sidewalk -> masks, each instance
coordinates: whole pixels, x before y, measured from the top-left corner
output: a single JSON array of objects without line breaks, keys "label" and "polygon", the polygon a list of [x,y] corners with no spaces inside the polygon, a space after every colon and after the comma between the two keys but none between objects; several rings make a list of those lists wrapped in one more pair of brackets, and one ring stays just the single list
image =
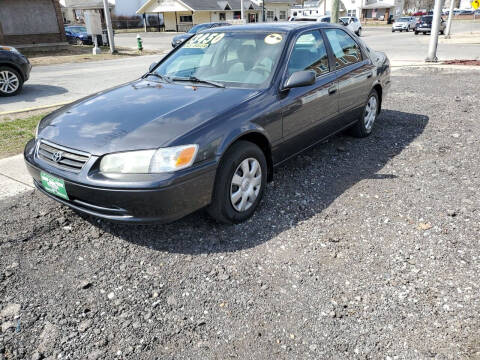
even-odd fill
[{"label": "sidewalk", "polygon": [[5,159],[0,159],[0,200],[34,189],[32,179],[26,168],[23,158],[23,154],[19,154]]}]

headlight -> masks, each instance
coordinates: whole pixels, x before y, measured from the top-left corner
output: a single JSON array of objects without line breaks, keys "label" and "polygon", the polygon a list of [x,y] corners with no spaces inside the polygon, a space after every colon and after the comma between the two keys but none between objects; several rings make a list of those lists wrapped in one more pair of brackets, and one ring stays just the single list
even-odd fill
[{"label": "headlight", "polygon": [[8,46],[1,46],[0,49],[3,50],[10,51],[15,53],[20,54],[20,53],[16,48]]},{"label": "headlight", "polygon": [[157,150],[144,150],[110,154],[103,157],[100,163],[100,171],[104,173],[160,173],[171,172],[186,168],[192,165],[195,159],[198,149],[198,145],[187,145],[167,148],[161,148]]}]

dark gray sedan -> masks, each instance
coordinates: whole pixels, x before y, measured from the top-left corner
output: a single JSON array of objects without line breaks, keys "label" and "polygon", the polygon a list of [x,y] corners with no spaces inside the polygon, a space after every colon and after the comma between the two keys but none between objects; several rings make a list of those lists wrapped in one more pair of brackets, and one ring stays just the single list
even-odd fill
[{"label": "dark gray sedan", "polygon": [[81,212],[116,221],[139,222],[171,222],[203,207],[218,221],[229,223],[241,222],[252,216],[264,195],[266,183],[274,178],[274,168],[289,158],[340,131],[348,129],[353,136],[366,137],[372,132],[390,81],[389,61],[385,55],[370,49],[348,29],[334,24],[287,22],[272,24],[240,25],[213,29],[197,34],[150,67],[149,72],[136,81],[96,94],[55,111],[40,121],[36,137],[27,144],[24,154],[27,166],[37,188],[52,198]]},{"label": "dark gray sedan", "polygon": [[193,26],[190,30],[185,33],[177,35],[173,38],[171,43],[173,48],[177,47],[178,46],[195,35],[198,32],[209,29],[217,27],[225,26],[229,26],[231,24],[224,22],[212,22],[210,23],[204,23]]}]

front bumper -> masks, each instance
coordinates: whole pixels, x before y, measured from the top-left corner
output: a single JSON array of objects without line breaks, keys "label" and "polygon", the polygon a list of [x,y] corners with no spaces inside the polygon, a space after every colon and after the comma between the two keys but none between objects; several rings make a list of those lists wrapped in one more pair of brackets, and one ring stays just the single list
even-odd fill
[{"label": "front bumper", "polygon": [[431,32],[431,27],[417,27],[415,30],[415,31],[420,32]]},{"label": "front bumper", "polygon": [[[160,182],[154,181],[149,184],[143,183],[138,188],[121,186],[121,177],[111,181],[108,185],[100,186],[93,186],[80,174],[71,174],[69,179],[63,171],[53,167],[35,155],[35,141],[31,140],[27,145],[24,152],[24,156],[28,171],[33,178],[35,186],[44,194],[63,204],[83,213],[112,221],[136,223],[167,223],[181,218],[209,204],[211,200],[216,170],[216,166],[212,164],[194,169],[188,173],[183,173],[182,175],[172,174]],[[43,187],[40,176],[41,170],[64,180],[69,201],[48,193]],[[78,175],[78,182],[71,179]]]}]

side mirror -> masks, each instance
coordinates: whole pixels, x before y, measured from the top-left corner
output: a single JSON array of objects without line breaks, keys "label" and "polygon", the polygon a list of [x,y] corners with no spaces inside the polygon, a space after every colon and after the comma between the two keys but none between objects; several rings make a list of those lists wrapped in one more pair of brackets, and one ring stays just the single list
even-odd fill
[{"label": "side mirror", "polygon": [[152,72],[154,69],[158,64],[158,62],[155,62],[151,64],[149,68],[149,72]]},{"label": "side mirror", "polygon": [[295,72],[291,75],[290,76],[284,85],[283,89],[287,89],[306,86],[312,85],[314,84],[316,79],[316,75],[314,71],[310,70],[302,70],[304,71],[299,71]]}]

